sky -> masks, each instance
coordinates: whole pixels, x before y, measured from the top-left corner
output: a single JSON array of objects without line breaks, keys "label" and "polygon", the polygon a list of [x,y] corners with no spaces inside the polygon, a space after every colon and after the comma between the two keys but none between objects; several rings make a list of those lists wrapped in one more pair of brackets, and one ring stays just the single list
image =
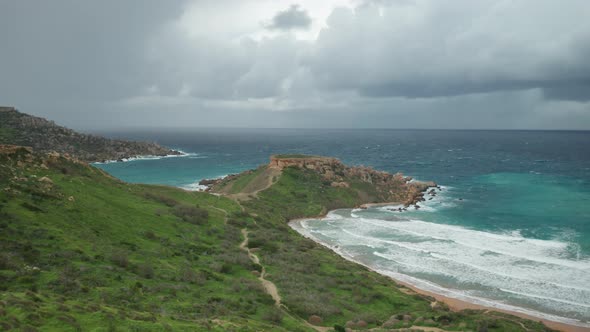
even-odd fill
[{"label": "sky", "polygon": [[590,129],[590,0],[457,0],[451,1],[429,0],[112,0],[90,1],[68,0],[0,0],[0,105],[14,106],[23,112],[45,117],[72,128],[89,130],[145,127],[364,128],[520,129]]}]

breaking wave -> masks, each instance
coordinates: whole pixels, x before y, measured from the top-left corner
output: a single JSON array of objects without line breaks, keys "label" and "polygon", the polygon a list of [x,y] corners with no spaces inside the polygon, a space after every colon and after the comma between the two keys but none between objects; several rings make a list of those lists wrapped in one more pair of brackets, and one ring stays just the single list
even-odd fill
[{"label": "breaking wave", "polygon": [[385,215],[391,213],[386,206],[362,211],[355,210],[347,215],[342,210],[330,214],[322,220],[303,220],[290,224],[295,230],[331,248],[347,258],[367,266],[381,273],[412,284],[425,290],[483,305],[520,312],[539,317],[590,328],[590,260],[573,257],[569,250],[571,245],[564,237],[545,240],[523,237],[519,231],[494,233],[452,225],[434,223],[413,218],[390,220],[375,218],[377,212]]}]

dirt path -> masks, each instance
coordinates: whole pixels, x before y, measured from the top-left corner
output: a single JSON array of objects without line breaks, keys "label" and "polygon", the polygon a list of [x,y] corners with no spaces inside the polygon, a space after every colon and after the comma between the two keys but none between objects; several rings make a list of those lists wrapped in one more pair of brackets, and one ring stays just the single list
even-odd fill
[{"label": "dirt path", "polygon": [[[280,170],[271,168],[269,168],[262,174],[257,178],[252,180],[252,182],[245,187],[243,192],[235,194],[230,194],[226,196],[238,201],[244,201],[249,200],[257,196],[258,193],[271,187],[274,183],[273,179],[277,179],[282,174]],[[252,189],[255,188],[254,190],[248,191],[248,189]]]},{"label": "dirt path", "polygon": [[277,307],[281,308],[281,298],[278,292],[276,285],[270,281],[265,278],[266,274],[266,270],[264,266],[260,262],[259,257],[252,252],[248,246],[248,232],[246,228],[241,230],[244,237],[244,241],[240,244],[240,249],[246,251],[251,261],[255,264],[261,267],[261,272],[259,278],[265,290],[274,300]]},{"label": "dirt path", "polygon": [[240,249],[241,249],[247,252],[248,256],[253,263],[261,267],[261,272],[259,278],[258,278],[262,284],[266,292],[272,297],[275,302],[275,306],[281,310],[287,315],[296,320],[299,320],[303,322],[309,327],[319,332],[326,332],[332,330],[332,328],[313,325],[306,321],[298,317],[296,317],[290,314],[287,307],[281,303],[281,298],[279,294],[278,295],[278,290],[275,284],[269,280],[265,279],[266,273],[265,267],[261,264],[258,256],[252,252],[248,246],[248,232],[246,228],[242,229],[242,234],[244,238],[243,242],[240,245]]},{"label": "dirt path", "polygon": [[221,212],[224,213],[225,217],[224,215],[224,224],[227,224],[228,220],[228,215],[229,215],[227,211],[223,209],[210,205],[209,207],[216,210]]}]

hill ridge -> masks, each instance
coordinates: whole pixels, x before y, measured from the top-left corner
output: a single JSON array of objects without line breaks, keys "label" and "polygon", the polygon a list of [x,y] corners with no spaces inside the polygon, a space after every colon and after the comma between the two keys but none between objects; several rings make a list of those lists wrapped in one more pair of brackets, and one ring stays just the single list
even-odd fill
[{"label": "hill ridge", "polygon": [[119,160],[148,155],[160,156],[171,155],[180,155],[180,152],[159,145],[155,143],[110,139],[96,135],[80,133],[66,127],[58,125],[53,121],[23,113],[12,107],[0,106],[0,144],[8,144],[32,147],[37,152],[56,152],[68,155],[87,162],[96,162],[110,160]]}]

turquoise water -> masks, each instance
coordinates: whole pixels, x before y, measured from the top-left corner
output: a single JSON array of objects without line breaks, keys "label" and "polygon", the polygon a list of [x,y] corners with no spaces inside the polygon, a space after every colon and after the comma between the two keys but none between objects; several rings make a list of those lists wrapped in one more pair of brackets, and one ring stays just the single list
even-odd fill
[{"label": "turquoise water", "polygon": [[323,220],[312,220],[293,225],[297,230],[331,247],[342,255],[389,275],[408,281],[422,288],[478,303],[531,313],[536,315],[583,325],[590,320],[590,132],[366,130],[185,130],[185,131],[146,133],[138,132],[108,133],[115,137],[152,140],[188,152],[186,157],[134,161],[97,166],[126,181],[165,184],[193,189],[199,179],[217,177],[255,167],[266,162],[271,153],[304,153],[336,156],[349,164],[363,164],[391,172],[401,171],[420,179],[437,181],[444,189],[422,204],[420,209],[399,213],[389,206],[364,210],[338,210]]}]

